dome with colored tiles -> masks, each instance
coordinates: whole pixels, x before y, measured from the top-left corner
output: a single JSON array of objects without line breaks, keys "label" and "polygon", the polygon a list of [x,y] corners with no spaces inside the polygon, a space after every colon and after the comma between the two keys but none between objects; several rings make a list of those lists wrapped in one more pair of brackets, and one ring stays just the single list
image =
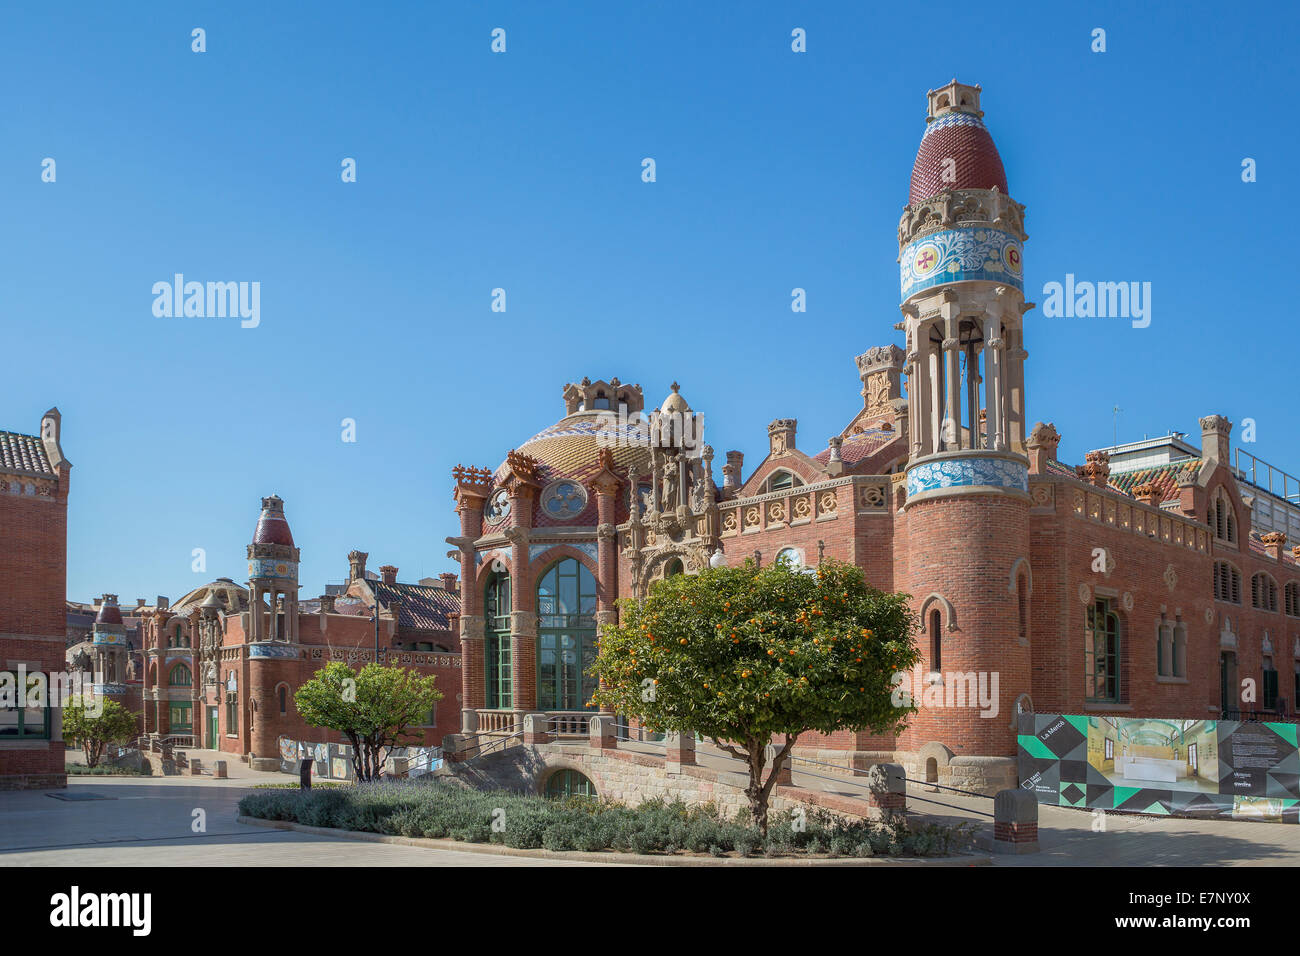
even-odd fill
[{"label": "dome with colored tiles", "polygon": [[996,188],[1005,194],[1008,190],[1006,176],[999,153],[982,119],[983,114],[979,107],[980,86],[966,86],[954,80],[945,86],[929,92],[929,114],[926,127],[912,170],[909,203],[921,202],[947,190]]},{"label": "dome with colored tiles", "polygon": [[95,619],[95,624],[120,625],[124,625],[124,623],[117,596],[112,594],[104,594]]}]

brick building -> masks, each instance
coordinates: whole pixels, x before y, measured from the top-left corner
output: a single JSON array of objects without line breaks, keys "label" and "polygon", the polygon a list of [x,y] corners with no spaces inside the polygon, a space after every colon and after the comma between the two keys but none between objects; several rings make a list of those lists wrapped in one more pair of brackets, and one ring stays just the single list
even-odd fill
[{"label": "brick building", "polygon": [[[9,674],[62,674],[67,636],[66,605],[67,506],[71,466],[60,446],[61,416],[56,407],[43,415],[38,436],[0,431],[0,582],[0,669]],[[66,785],[60,709],[56,706],[20,706],[28,701],[13,699],[14,706],[0,706],[0,789],[60,787]]]},{"label": "brick building", "polygon": [[147,734],[186,745],[219,750],[248,759],[255,769],[280,768],[279,738],[322,743],[346,743],[340,734],[307,725],[296,713],[294,691],[332,660],[359,669],[379,656],[380,663],[399,664],[436,677],[444,697],[423,729],[423,746],[440,746],[442,734],[459,727],[460,662],[456,620],[459,610],[453,574],[435,586],[398,583],[396,568],[385,566],[381,582],[366,580],[364,553],[350,555],[350,579],[342,594],[330,593],[300,603],[298,577],[299,554],[278,496],[266,497],[247,553],[249,577],[246,588],[225,577],[192,591],[173,606],[164,598],[144,614],[144,723]]},{"label": "brick building", "polygon": [[[898,226],[902,344],[877,345],[856,358],[863,403],[846,411],[846,425],[812,454],[800,448],[794,417],[768,424],[768,454],[747,473],[740,452],[727,452],[720,487],[696,415],[675,384],[659,408],[646,414],[642,389],[613,379],[564,385],[564,417],[509,453],[497,469],[456,467],[453,475],[460,534],[449,538],[462,564],[462,731],[443,746],[468,754],[484,739],[514,730],[530,712],[561,717],[551,725],[585,736],[597,629],[616,615],[615,599],[642,595],[658,579],[720,563],[785,558],[808,567],[828,557],[857,563],[872,586],[911,594],[926,666],[913,687],[922,706],[897,738],[850,733],[802,737],[796,752],[848,766],[901,762],[913,775],[991,793],[1016,783],[1016,718],[1020,711],[1189,718],[1288,715],[1300,693],[1300,514],[1295,480],[1230,460],[1230,424],[1217,414],[1201,418],[1202,446],[1118,448],[1091,452],[1078,468],[1056,460],[1060,437],[1050,423],[1029,423],[1025,384],[1024,207],[1010,196],[1002,161],[982,119],[979,88],[953,82],[928,94],[928,119],[912,174],[909,200]],[[986,689],[986,706],[962,705],[967,691]]]}]

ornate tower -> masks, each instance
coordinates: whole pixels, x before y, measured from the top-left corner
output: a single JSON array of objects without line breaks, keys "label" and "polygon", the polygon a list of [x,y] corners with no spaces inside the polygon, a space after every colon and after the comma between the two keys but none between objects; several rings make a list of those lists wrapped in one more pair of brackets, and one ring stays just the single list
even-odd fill
[{"label": "ornate tower", "polygon": [[250,625],[248,643],[271,641],[298,643],[298,569],[300,553],[294,544],[291,532],[283,511],[283,500],[275,495],[262,499],[262,508],[252,542],[247,548],[249,579]]},{"label": "ornate tower", "polygon": [[910,551],[908,590],[919,598],[924,630],[922,648],[929,685],[971,672],[997,678],[997,717],[980,717],[972,710],[922,708],[899,743],[904,751],[945,752],[953,760],[979,756],[969,773],[950,775],[974,787],[1014,785],[1015,732],[1011,727],[1015,698],[1029,689],[1030,653],[1013,584],[1028,559],[1028,463],[1025,453],[1023,314],[1030,306],[1023,297],[1023,207],[1009,196],[1001,158],[982,120],[979,88],[954,81],[928,93],[928,118],[911,177],[910,197],[899,225],[901,307],[904,317],[910,455],[906,475],[906,530]]},{"label": "ornate tower", "polygon": [[96,678],[96,692],[110,696],[120,696],[126,694],[127,663],[126,630],[116,594],[104,594],[92,628],[93,672]]}]

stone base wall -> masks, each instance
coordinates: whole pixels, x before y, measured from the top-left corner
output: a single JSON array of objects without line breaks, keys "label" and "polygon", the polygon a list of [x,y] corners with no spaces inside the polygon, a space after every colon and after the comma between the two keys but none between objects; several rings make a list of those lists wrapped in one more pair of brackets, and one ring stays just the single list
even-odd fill
[{"label": "stone base wall", "polygon": [[[742,774],[722,772],[699,766],[679,765],[676,771],[669,770],[663,757],[614,749],[594,749],[584,745],[548,744],[514,746],[507,751],[469,762],[449,763],[433,774],[440,779],[452,779],[479,789],[498,789],[527,794],[542,794],[551,775],[566,769],[579,771],[592,781],[600,797],[633,806],[652,798],[679,799],[691,806],[714,804],[728,817],[750,806],[744,791],[748,779]],[[863,799],[855,799],[779,784],[773,791],[768,807],[774,811],[815,807],[848,819],[880,819],[882,810]]]},{"label": "stone base wall", "polygon": [[26,790],[63,789],[67,787],[67,773],[32,773],[30,774],[12,774],[0,775],[0,791]]}]

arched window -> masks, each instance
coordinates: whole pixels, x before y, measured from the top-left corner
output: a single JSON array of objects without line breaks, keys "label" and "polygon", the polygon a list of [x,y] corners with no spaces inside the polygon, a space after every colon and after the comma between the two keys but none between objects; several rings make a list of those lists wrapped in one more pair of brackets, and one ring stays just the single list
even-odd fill
[{"label": "arched window", "polygon": [[802,486],[804,482],[791,472],[787,470],[779,470],[771,475],[766,483],[765,491],[770,492],[780,491]]},{"label": "arched window", "polygon": [[553,565],[541,576],[537,590],[538,627],[537,694],[538,707],[543,710],[586,710],[597,685],[596,678],[587,673],[596,657],[596,582],[590,570],[577,559],[565,558]]},{"label": "arched window", "polygon": [[684,567],[680,558],[673,558],[666,564],[664,574],[665,578],[679,575],[684,573]]},{"label": "arched window", "polygon": [[169,686],[192,686],[192,674],[188,666],[179,662],[173,667],[169,673],[168,682]]},{"label": "arched window", "polygon": [[484,652],[485,656],[485,704],[488,709],[508,709],[512,706],[511,617],[511,579],[508,573],[496,572],[489,577],[486,587],[484,608],[485,628]]},{"label": "arched window", "polygon": [[1220,488],[1217,492],[1209,508],[1207,522],[1218,540],[1236,544],[1237,539],[1235,513],[1230,500],[1224,489]]},{"label": "arched window", "polygon": [[1162,619],[1157,626],[1156,652],[1157,676],[1174,677],[1174,628],[1172,623]]},{"label": "arched window", "polygon": [[595,786],[587,777],[578,771],[565,769],[555,773],[547,780],[546,789],[546,797],[563,799],[571,796],[596,797],[597,793]]},{"label": "arched window", "polygon": [[1026,575],[1022,574],[1017,578],[1018,637],[1021,645],[1028,645],[1029,641],[1028,596],[1029,581]]},{"label": "arched window", "polygon": [[1227,562],[1216,562],[1214,569],[1214,595],[1216,600],[1236,604],[1241,604],[1241,579],[1240,572],[1232,565]]},{"label": "arched window", "polygon": [[936,609],[931,612],[929,624],[930,636],[930,644],[931,672],[941,672],[942,661],[941,656],[941,613]]},{"label": "arched window", "polygon": [[1186,654],[1187,650],[1187,625],[1181,621],[1175,624],[1173,631],[1173,676],[1180,678],[1187,678]]},{"label": "arched window", "polygon": [[1300,617],[1300,583],[1292,581],[1287,583],[1284,589],[1284,599],[1285,613],[1289,616]]},{"label": "arched window", "polygon": [[1277,584],[1267,573],[1260,572],[1252,576],[1251,582],[1252,598],[1252,608],[1275,612],[1277,611]]},{"label": "arched window", "polygon": [[278,699],[280,716],[283,716],[287,714],[287,686],[281,685],[278,689]]},{"label": "arched window", "polygon": [[791,547],[786,547],[778,551],[775,559],[778,563],[784,561],[793,569],[801,569],[803,565],[802,557],[798,549]]},{"label": "arched window", "polygon": [[1088,609],[1085,642],[1085,697],[1091,701],[1120,703],[1120,645],[1121,633],[1118,615],[1114,613],[1109,598],[1098,598]]}]

